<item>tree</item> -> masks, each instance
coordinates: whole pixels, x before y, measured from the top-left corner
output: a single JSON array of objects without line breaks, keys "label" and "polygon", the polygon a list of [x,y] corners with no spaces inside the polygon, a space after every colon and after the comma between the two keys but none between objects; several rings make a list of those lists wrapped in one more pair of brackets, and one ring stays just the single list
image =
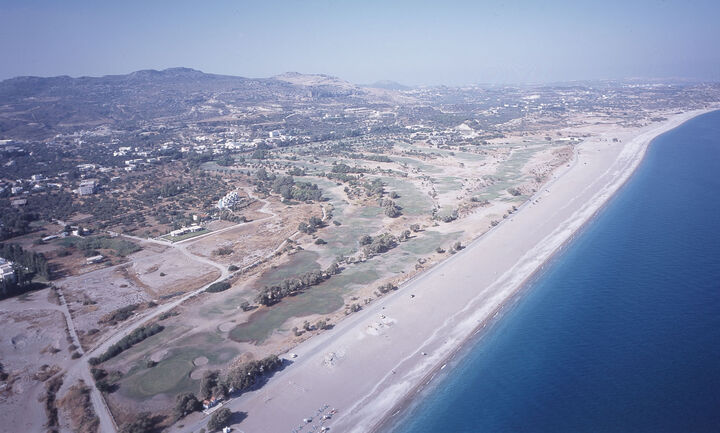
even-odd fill
[{"label": "tree", "polygon": [[213,396],[213,390],[218,383],[218,371],[207,371],[203,376],[201,380],[201,387],[200,394],[203,399],[208,399]]},{"label": "tree", "polygon": [[340,273],[340,268],[337,262],[333,262],[326,270],[325,272],[329,275],[336,275]]},{"label": "tree", "polygon": [[220,430],[222,428],[228,425],[232,417],[232,412],[227,408],[221,408],[213,413],[207,425],[208,429],[212,431]]},{"label": "tree", "polygon": [[174,411],[175,418],[179,419],[193,412],[198,411],[202,409],[202,404],[193,393],[186,392],[177,396]]}]

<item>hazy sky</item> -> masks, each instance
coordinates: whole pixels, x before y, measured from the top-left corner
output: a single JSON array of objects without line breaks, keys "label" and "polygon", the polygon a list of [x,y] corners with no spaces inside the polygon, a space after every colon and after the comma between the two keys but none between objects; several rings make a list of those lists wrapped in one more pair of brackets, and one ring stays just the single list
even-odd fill
[{"label": "hazy sky", "polygon": [[720,0],[696,0],[440,1],[365,1],[322,0],[264,1],[66,0],[0,0],[0,79],[21,75],[100,75],[179,66],[191,67],[209,72],[262,78],[287,71],[331,74],[359,84],[389,79],[412,85],[531,82],[616,78],[687,78],[720,81]]}]

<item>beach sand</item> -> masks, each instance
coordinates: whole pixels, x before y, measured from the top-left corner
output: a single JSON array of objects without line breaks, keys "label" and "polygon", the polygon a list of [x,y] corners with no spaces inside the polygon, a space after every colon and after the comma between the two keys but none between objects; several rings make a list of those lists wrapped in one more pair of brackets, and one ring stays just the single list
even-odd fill
[{"label": "beach sand", "polygon": [[[617,128],[606,125],[598,126],[600,133],[577,146],[575,159],[566,167],[559,169],[551,180],[514,214],[449,259],[403,285],[398,291],[373,303],[339,323],[334,329],[312,338],[293,349],[296,356],[284,370],[275,374],[262,388],[227,402],[224,406],[236,411],[247,412],[247,417],[234,427],[246,433],[319,432],[324,425],[332,432],[368,432],[374,430],[396,412],[477,330],[482,328],[543,264],[589,220],[629,177],[641,161],[651,140],[658,135],[707,110],[672,115],[665,121],[636,129]],[[176,428],[172,431],[197,431],[207,421],[198,417],[187,418],[183,428]],[[329,420],[322,419],[333,407],[338,410]]]}]

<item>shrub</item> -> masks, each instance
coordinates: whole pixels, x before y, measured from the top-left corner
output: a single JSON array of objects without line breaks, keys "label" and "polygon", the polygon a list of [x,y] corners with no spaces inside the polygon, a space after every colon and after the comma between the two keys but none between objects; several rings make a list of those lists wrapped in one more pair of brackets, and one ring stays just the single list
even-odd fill
[{"label": "shrub", "polygon": [[222,256],[230,255],[234,252],[231,246],[224,246],[217,249],[212,252],[213,255]]},{"label": "shrub", "polygon": [[224,291],[230,288],[231,286],[230,282],[224,281],[220,281],[222,282],[217,282],[210,285],[206,290],[206,292],[215,293]]},{"label": "shrub", "polygon": [[88,361],[90,365],[97,365],[119,354],[145,339],[162,331],[165,328],[157,323],[149,326],[144,326],[136,329],[116,343],[109,347],[107,351],[97,357],[90,358]]},{"label": "shrub", "polygon": [[232,416],[232,412],[227,408],[221,408],[213,413],[213,414],[208,422],[207,427],[212,431],[219,430],[224,427],[228,424]]}]

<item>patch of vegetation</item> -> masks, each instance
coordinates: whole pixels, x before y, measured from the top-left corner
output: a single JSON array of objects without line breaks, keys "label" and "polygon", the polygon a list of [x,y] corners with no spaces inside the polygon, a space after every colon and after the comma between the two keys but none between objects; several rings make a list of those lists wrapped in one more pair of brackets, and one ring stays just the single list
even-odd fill
[{"label": "patch of vegetation", "polygon": [[384,183],[379,179],[375,179],[371,182],[367,182],[363,184],[364,189],[365,188],[367,196],[375,196],[382,197],[385,192],[384,187]]},{"label": "patch of vegetation", "polygon": [[388,292],[397,290],[398,288],[397,286],[391,283],[389,283],[382,285],[378,286],[376,293],[376,295],[382,295],[388,293]]},{"label": "patch of vegetation", "polygon": [[450,214],[436,216],[436,219],[438,219],[443,222],[448,223],[453,221],[457,219],[458,218],[458,214],[457,210],[453,210]]},{"label": "patch of vegetation", "polygon": [[124,424],[120,430],[120,433],[154,433],[157,429],[160,421],[160,417],[153,417],[149,412],[144,412],[138,414],[132,422]]},{"label": "patch of vegetation", "polygon": [[159,320],[165,320],[171,317],[179,315],[180,313],[174,310],[166,312],[165,312],[160,315],[158,319]]},{"label": "patch of vegetation", "polygon": [[222,256],[231,255],[234,251],[232,247],[228,246],[224,246],[217,249],[212,252],[212,255],[217,256]]},{"label": "patch of vegetation", "polygon": [[324,227],[325,225],[321,218],[314,216],[309,219],[307,223],[303,222],[299,223],[298,230],[303,233],[311,234],[316,232],[320,228]]},{"label": "patch of vegetation", "polygon": [[45,410],[47,417],[46,427],[47,427],[49,431],[58,431],[59,426],[58,415],[58,411],[56,403],[56,395],[62,385],[63,381],[62,376],[59,376],[52,379],[45,384],[46,391],[44,398],[43,396]]},{"label": "patch of vegetation", "polygon": [[295,182],[292,176],[282,176],[275,179],[272,184],[272,191],[277,194],[281,195],[284,199],[302,201],[318,201],[322,199],[322,193],[317,184],[313,184],[308,182]]},{"label": "patch of vegetation", "polygon": [[518,196],[522,195],[521,191],[518,188],[514,187],[510,187],[512,188],[508,188],[507,191],[510,195],[514,196]]},{"label": "patch of vegetation", "polygon": [[384,253],[394,248],[398,245],[397,239],[393,234],[385,233],[370,239],[371,239],[370,243],[363,244],[362,242],[368,242],[365,237],[361,238],[361,245],[364,245],[363,252],[368,258]]},{"label": "patch of vegetation", "polygon": [[90,398],[90,388],[81,380],[71,387],[59,403],[68,411],[75,432],[82,433],[94,433],[98,431],[99,423],[99,419],[95,413]]},{"label": "patch of vegetation", "polygon": [[402,208],[396,204],[393,200],[387,199],[380,199],[379,204],[384,210],[384,214],[391,218],[395,218],[401,216],[402,214],[401,210]]},{"label": "patch of vegetation", "polygon": [[132,304],[127,306],[119,308],[103,316],[99,321],[99,323],[105,323],[110,325],[114,325],[120,322],[125,320],[133,315],[135,310],[141,305],[139,304]]},{"label": "patch of vegetation", "polygon": [[364,168],[360,167],[351,167],[348,165],[343,163],[339,163],[332,166],[331,173],[340,173],[344,174],[353,173],[363,173],[367,171]]},{"label": "patch of vegetation", "polygon": [[82,237],[84,238],[68,237],[60,242],[67,247],[74,247],[86,253],[91,253],[92,256],[97,249],[109,249],[114,251],[116,255],[123,257],[141,250],[141,247],[134,243],[118,237],[100,236],[95,236],[91,237]]},{"label": "patch of vegetation", "polygon": [[349,157],[353,159],[357,159],[373,161],[380,162],[392,162],[394,161],[385,155],[363,154],[350,154]]}]

